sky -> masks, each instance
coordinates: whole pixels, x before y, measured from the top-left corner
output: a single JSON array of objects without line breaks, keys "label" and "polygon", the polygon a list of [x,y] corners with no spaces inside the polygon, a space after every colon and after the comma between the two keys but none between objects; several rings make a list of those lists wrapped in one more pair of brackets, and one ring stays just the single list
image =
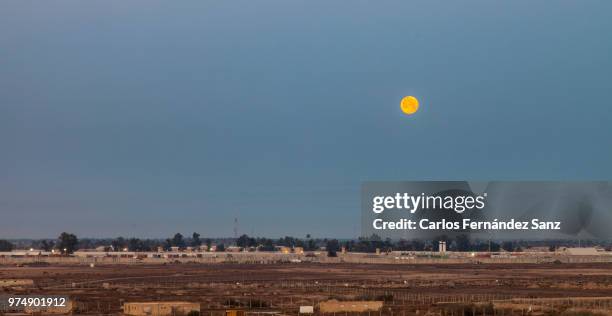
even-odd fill
[{"label": "sky", "polygon": [[[66,230],[82,237],[166,237],[176,232],[214,237],[233,236],[234,218],[238,218],[238,232],[258,236],[357,237],[360,232],[360,185],[365,180],[612,180],[612,36],[612,1],[403,1],[324,0],[148,1],[4,1],[0,4],[0,238],[51,238]],[[416,95],[422,105],[416,115],[404,116],[398,102],[405,95]]]}]

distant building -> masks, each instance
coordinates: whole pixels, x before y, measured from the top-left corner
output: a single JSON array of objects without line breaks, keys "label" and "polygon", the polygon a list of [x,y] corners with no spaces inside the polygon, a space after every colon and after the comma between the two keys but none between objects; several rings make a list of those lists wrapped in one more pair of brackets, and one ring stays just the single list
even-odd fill
[{"label": "distant building", "polygon": [[439,253],[443,254],[446,253],[447,249],[446,251],[446,241],[439,241]]},{"label": "distant building", "polygon": [[225,312],[225,316],[243,316],[245,315],[245,311],[243,310],[237,310],[233,309],[231,310],[226,310]]},{"label": "distant building", "polygon": [[534,247],[525,248],[523,251],[524,252],[550,252],[550,248],[545,246],[536,246]]},{"label": "distant building", "polygon": [[183,315],[187,315],[188,313],[193,311],[200,312],[200,304],[198,303],[174,301],[168,302],[136,302],[124,303],[123,310],[125,315],[138,316],[162,316]]},{"label": "distant building", "polygon": [[593,256],[601,255],[601,253],[597,248],[591,247],[587,247],[583,248],[565,248],[561,249],[564,254],[571,255]]},{"label": "distant building", "polygon": [[[108,254],[107,252],[85,251],[76,251],[72,254],[76,257],[88,258],[103,257],[107,256]],[[119,253],[119,256],[125,257],[129,257],[134,255],[136,253],[132,252],[128,253],[126,252],[123,252]]]},{"label": "distant building", "polygon": [[225,251],[228,252],[240,252],[244,249],[242,247],[234,246],[230,246],[226,247]]},{"label": "distant building", "polygon": [[299,309],[299,314],[313,314],[314,312],[314,307],[312,306],[300,306]]},{"label": "distant building", "polygon": [[16,287],[31,286],[35,285],[32,279],[0,279],[0,287]]},{"label": "distant building", "polygon": [[330,313],[343,312],[347,313],[352,312],[360,313],[365,312],[378,311],[382,309],[383,305],[383,301],[349,301],[327,300],[329,301],[319,302],[319,309],[321,313]]},{"label": "distant building", "polygon": [[276,246],[276,249],[280,252],[284,254],[288,254],[291,253],[291,248],[286,246]]},{"label": "distant building", "polygon": [[73,303],[71,300],[67,300],[63,306],[26,306],[23,311],[27,314],[38,315],[61,315],[72,314],[73,308]]}]

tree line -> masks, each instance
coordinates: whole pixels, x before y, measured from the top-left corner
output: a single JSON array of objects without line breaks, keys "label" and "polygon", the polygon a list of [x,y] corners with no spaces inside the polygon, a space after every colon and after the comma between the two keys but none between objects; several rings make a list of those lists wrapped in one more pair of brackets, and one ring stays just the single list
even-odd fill
[{"label": "tree line", "polygon": [[[197,231],[186,237],[179,233],[165,239],[147,239],[118,237],[113,239],[96,239],[86,238],[80,239],[73,233],[63,232],[55,239],[32,240],[27,244],[21,244],[20,248],[31,248],[56,252],[60,254],[70,254],[79,249],[94,249],[102,247],[106,251],[156,251],[161,248],[166,251],[173,249],[183,250],[189,247],[211,251],[214,245],[216,251],[226,251],[226,245],[237,246],[245,250],[274,251],[281,247],[295,248],[300,247],[305,251],[324,250],[331,256],[335,256],[337,251],[343,248],[347,251],[373,253],[377,251],[385,252],[393,250],[398,251],[438,251],[439,241],[446,241],[447,250],[463,252],[476,251],[487,251],[496,252],[500,251],[519,252],[533,246],[546,246],[553,250],[557,247],[564,246],[587,246],[602,245],[601,241],[569,241],[565,240],[540,242],[532,241],[509,241],[473,240],[467,235],[459,235],[452,237],[442,235],[430,240],[415,239],[409,240],[403,239],[399,240],[383,239],[375,235],[348,240],[320,238],[312,238],[309,234],[302,238],[287,236],[279,238],[252,237],[244,234],[236,238],[202,238]],[[6,240],[0,240],[0,251],[11,251],[17,248],[15,244]],[[612,248],[611,243],[602,243],[608,249]]]}]

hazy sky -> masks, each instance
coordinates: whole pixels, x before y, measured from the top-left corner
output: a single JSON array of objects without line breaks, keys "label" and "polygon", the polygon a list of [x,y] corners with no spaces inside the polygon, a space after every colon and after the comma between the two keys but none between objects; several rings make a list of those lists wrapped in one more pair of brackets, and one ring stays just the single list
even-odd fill
[{"label": "hazy sky", "polygon": [[[351,237],[359,235],[361,180],[571,180],[612,179],[612,1],[265,1],[4,1],[0,4],[0,238],[55,237],[63,230],[90,237],[163,237],[178,231],[187,234],[197,231],[206,236],[232,236],[233,218],[238,216],[240,234]],[[411,118],[401,115],[398,101],[405,95],[416,95],[421,101],[421,110]]]}]

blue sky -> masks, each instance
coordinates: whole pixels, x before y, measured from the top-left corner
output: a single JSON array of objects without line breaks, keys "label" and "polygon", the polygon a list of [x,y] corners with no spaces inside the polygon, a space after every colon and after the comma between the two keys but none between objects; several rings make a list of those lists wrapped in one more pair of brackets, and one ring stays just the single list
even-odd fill
[{"label": "blue sky", "polygon": [[[239,232],[260,236],[305,235],[353,238],[359,234],[359,186],[364,180],[607,180],[612,179],[611,112],[612,70],[612,1],[283,1],[115,1],[1,1],[0,11],[0,238],[53,237],[65,230],[92,237],[132,236],[163,237],[178,231],[213,236],[231,236],[234,216],[239,218]],[[418,96],[422,109],[412,117],[402,116],[398,101],[405,95]]]}]

